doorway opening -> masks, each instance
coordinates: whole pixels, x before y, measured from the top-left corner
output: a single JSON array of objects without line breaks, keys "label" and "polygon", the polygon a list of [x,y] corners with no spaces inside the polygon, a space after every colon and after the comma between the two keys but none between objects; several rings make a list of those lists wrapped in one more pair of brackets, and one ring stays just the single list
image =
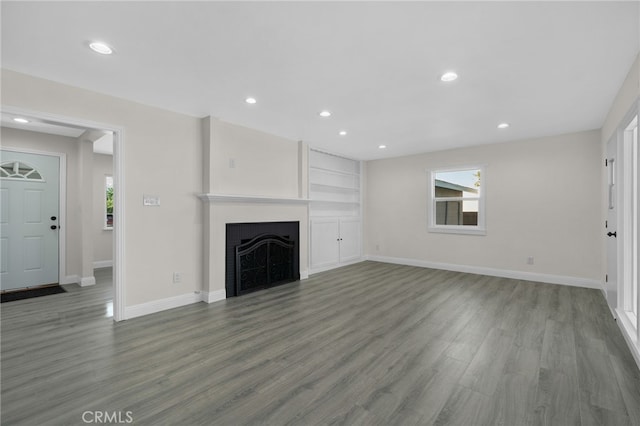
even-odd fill
[{"label": "doorway opening", "polygon": [[[123,191],[124,185],[124,160],[123,156],[124,128],[115,125],[56,115],[13,107],[2,106],[2,127],[12,127],[44,133],[48,133],[47,128],[52,132],[57,128],[75,129],[88,137],[88,141],[100,139],[100,136],[108,134],[112,136],[111,146],[113,155],[111,176],[112,182],[112,209],[109,215],[113,221],[108,233],[112,235],[112,284],[113,304],[112,308],[114,321],[120,321],[124,319],[125,296],[124,291],[124,245],[125,211]],[[67,195],[63,190],[59,197],[61,210],[59,219],[61,224],[68,219],[68,214],[62,208],[66,203]],[[61,255],[59,261],[60,278],[65,270],[65,256]],[[92,285],[91,279],[95,280],[92,273],[90,279],[83,283],[81,276],[78,285]],[[59,229],[63,246],[66,239],[66,229]],[[21,118],[23,122],[15,121],[26,127],[19,127],[12,121],[16,118]],[[59,249],[62,254],[65,247],[59,245]],[[91,238],[91,235],[85,235],[81,238]],[[91,155],[87,151],[83,155]],[[96,267],[108,266],[103,264]],[[92,183],[83,182],[88,185]]]}]

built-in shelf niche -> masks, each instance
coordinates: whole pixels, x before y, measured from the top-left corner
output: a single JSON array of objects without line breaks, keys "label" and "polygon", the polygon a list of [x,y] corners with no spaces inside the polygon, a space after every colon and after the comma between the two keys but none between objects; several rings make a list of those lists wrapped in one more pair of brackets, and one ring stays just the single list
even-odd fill
[{"label": "built-in shelf niche", "polygon": [[360,189],[361,182],[360,167],[361,162],[311,149],[309,156],[309,183],[310,217],[359,217],[361,196]]}]

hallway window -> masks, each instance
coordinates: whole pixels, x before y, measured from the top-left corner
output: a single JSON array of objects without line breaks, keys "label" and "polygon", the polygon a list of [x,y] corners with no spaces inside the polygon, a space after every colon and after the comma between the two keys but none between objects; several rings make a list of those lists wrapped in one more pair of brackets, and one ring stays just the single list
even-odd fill
[{"label": "hallway window", "polygon": [[105,178],[105,191],[106,195],[105,212],[105,229],[113,229],[113,211],[114,213],[113,204],[114,198],[113,177],[108,175]]}]

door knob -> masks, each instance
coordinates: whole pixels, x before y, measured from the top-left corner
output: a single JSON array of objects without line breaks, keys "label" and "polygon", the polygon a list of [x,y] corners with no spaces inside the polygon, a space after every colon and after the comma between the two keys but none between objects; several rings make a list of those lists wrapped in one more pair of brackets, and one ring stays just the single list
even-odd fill
[{"label": "door knob", "polygon": [[608,231],[607,236],[611,237],[612,236],[617,238],[617,232],[613,231],[615,232],[609,232]]},{"label": "door knob", "polygon": [[50,220],[54,221],[58,218],[56,216],[52,216],[51,215]]},{"label": "door knob", "polygon": [[57,229],[57,226],[56,225],[52,225],[51,224],[50,229],[55,230]]}]

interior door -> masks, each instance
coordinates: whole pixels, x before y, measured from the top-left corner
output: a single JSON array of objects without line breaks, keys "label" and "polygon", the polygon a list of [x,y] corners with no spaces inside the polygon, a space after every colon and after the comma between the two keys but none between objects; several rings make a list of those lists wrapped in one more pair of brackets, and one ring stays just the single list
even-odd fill
[{"label": "interior door", "polygon": [[0,251],[1,256],[0,287],[2,291],[49,284],[58,283],[58,267],[59,263],[58,252],[60,161],[58,157],[52,156],[0,150]]},{"label": "interior door", "polygon": [[607,152],[606,167],[608,188],[607,201],[607,212],[606,227],[605,231],[607,236],[607,271],[606,290],[607,300],[611,308],[615,310],[618,306],[618,293],[617,289],[618,269],[617,219],[618,205],[618,185],[617,181],[618,177],[617,162],[617,140],[615,136],[607,143]]}]

